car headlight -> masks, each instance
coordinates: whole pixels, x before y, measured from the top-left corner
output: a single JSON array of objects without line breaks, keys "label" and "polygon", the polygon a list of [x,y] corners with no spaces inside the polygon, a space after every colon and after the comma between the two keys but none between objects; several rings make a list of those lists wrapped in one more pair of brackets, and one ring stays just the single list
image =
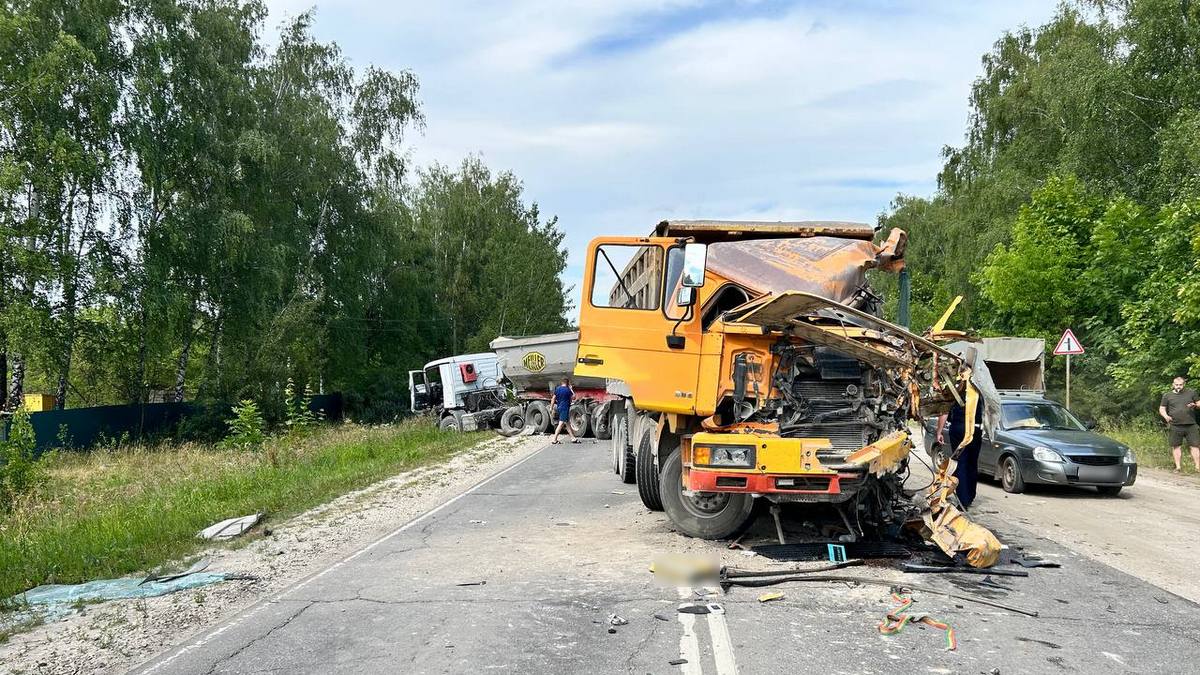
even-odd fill
[{"label": "car headlight", "polygon": [[707,446],[703,445],[693,448],[693,464],[700,466],[751,468],[755,465],[755,446],[743,445],[737,445]]},{"label": "car headlight", "polygon": [[1041,446],[1033,448],[1033,458],[1038,461],[1062,463],[1064,461],[1062,456],[1056,451],[1047,447]]},{"label": "car headlight", "polygon": [[1125,448],[1123,459],[1124,464],[1136,464],[1136,458],[1131,448]]}]

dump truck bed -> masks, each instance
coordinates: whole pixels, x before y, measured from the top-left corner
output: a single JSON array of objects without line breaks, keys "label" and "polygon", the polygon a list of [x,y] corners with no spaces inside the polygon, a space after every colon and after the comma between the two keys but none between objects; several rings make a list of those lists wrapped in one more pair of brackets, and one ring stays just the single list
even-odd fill
[{"label": "dump truck bed", "polygon": [[689,237],[700,243],[723,241],[772,238],[828,236],[833,237],[872,240],[877,229],[871,224],[843,221],[775,221],[670,220],[659,222],[652,236],[665,237]]},{"label": "dump truck bed", "polygon": [[605,378],[577,377],[573,375],[579,338],[578,331],[551,334],[516,337],[501,336],[489,343],[489,347],[498,355],[504,375],[521,391],[542,391],[553,388],[565,377],[570,378],[574,387],[578,389],[605,389]]}]

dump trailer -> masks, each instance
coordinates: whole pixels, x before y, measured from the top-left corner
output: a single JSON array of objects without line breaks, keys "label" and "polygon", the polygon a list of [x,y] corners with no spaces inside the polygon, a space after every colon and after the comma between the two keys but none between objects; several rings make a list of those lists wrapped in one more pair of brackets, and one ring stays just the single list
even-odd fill
[{"label": "dump trailer", "polygon": [[569,414],[569,424],[577,438],[591,434],[607,441],[609,427],[608,402],[618,397],[607,392],[604,378],[572,378],[572,372],[578,341],[578,331],[551,334],[517,337],[499,336],[488,345],[495,351],[443,358],[426,364],[423,369],[409,372],[410,403],[412,411],[434,416],[442,428],[469,431],[491,428],[510,436],[523,432],[542,433],[552,428],[551,402],[553,390],[565,376],[571,378],[575,396]]},{"label": "dump trailer", "polygon": [[570,379],[575,394],[568,418],[572,433],[577,437],[592,435],[606,441],[609,437],[608,402],[616,397],[607,392],[605,379],[594,377],[573,377],[573,370],[579,335],[577,331],[519,337],[500,336],[488,344],[499,358],[501,369],[513,392],[512,401],[499,416],[499,429],[502,434],[513,435],[531,428],[533,432],[544,432],[552,428],[550,407],[553,391],[565,376]]},{"label": "dump trailer", "polygon": [[973,414],[980,401],[968,364],[936,343],[880,318],[881,299],[867,284],[866,270],[897,271],[904,265],[905,232],[894,230],[878,245],[872,225],[844,222],[794,222],[664,221],[647,237],[598,237],[587,251],[575,376],[607,379],[615,469],[634,482],[645,506],[665,512],[679,532],[699,538],[732,537],[751,523],[755,500],[828,504],[839,511],[852,537],[868,537],[898,524],[910,524],[950,555],[963,554],[973,566],[990,566],[998,557],[999,543],[990,532],[966,518],[954,496],[954,452],[937,464],[933,483],[914,502],[902,490],[913,433],[924,415],[940,413],[959,401]]}]

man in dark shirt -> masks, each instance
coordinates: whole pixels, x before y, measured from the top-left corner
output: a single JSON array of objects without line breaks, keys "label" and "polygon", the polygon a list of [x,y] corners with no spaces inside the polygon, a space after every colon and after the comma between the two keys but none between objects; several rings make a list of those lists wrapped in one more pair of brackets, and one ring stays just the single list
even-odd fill
[{"label": "man in dark shirt", "polygon": [[558,444],[560,435],[565,427],[567,432],[571,439],[571,443],[580,443],[574,435],[569,423],[569,415],[570,405],[574,395],[567,378],[563,378],[560,385],[554,391],[552,403],[556,427],[551,444]]},{"label": "man in dark shirt", "polygon": [[1169,426],[1169,441],[1172,448],[1176,474],[1181,471],[1182,445],[1185,439],[1188,443],[1196,471],[1200,473],[1200,429],[1197,425],[1195,410],[1197,403],[1200,399],[1195,391],[1185,387],[1186,379],[1180,376],[1173,379],[1172,390],[1163,395],[1160,404],[1159,413]]}]

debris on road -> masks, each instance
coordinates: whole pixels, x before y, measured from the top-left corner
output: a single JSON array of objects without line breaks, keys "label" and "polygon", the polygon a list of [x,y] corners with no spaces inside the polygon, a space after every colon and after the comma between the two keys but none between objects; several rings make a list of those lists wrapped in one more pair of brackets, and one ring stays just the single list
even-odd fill
[{"label": "debris on road", "polygon": [[684,614],[709,614],[711,610],[709,608],[707,604],[697,603],[684,603],[678,606],[677,611]]},{"label": "debris on road", "polygon": [[198,538],[218,541],[232,539],[246,532],[259,522],[265,514],[261,512],[253,514],[227,519],[214,524],[197,533]]},{"label": "debris on road", "polygon": [[782,599],[786,597],[784,593],[780,592],[772,592],[761,595],[757,598],[758,602],[763,603]]},{"label": "debris on road", "polygon": [[155,597],[180,591],[194,589],[239,577],[222,573],[197,572],[173,575],[161,581],[138,578],[123,578],[99,580],[70,585],[49,584],[36,587],[10,598],[9,602],[15,606],[28,608],[20,613],[33,615],[43,620],[55,620],[66,616],[83,605],[114,600]]},{"label": "debris on road", "polygon": [[893,635],[899,633],[908,623],[923,623],[937,629],[945,631],[947,651],[955,651],[957,647],[957,640],[954,629],[947,624],[936,620],[926,614],[909,614],[908,611],[914,602],[911,597],[897,592],[892,592],[892,599],[901,604],[897,607],[892,609],[878,625],[879,632],[884,635]]},{"label": "debris on road", "polygon": [[978,568],[961,565],[932,565],[912,563],[905,563],[901,569],[906,573],[956,573],[1018,577],[1029,577],[1028,571],[1020,570],[1009,570],[997,568]]},{"label": "debris on road", "polygon": [[161,574],[148,576],[139,583],[139,586],[151,582],[156,582],[163,583],[176,580],[184,577],[204,571],[209,567],[211,561],[207,558],[203,558],[195,563],[186,570],[182,572]]},{"label": "debris on road", "polygon": [[776,544],[758,545],[752,548],[753,552],[771,560],[792,562],[830,560],[830,545],[842,546],[846,558],[857,559],[906,558],[912,555],[911,550],[900,544],[888,542],[819,542],[815,543]]},{"label": "debris on road", "polygon": [[665,622],[669,622],[670,618],[665,615],[661,613],[654,613],[654,618]]},{"label": "debris on road", "polygon": [[614,613],[608,616],[608,621],[611,625],[616,626],[626,625],[629,623],[628,620]]},{"label": "debris on road", "polygon": [[679,658],[681,659],[674,659],[669,661],[668,664],[672,666],[682,665],[688,663],[688,659]]},{"label": "debris on road", "polygon": [[486,585],[486,580],[481,580],[479,581],[464,582],[455,584],[455,586],[459,587],[463,587],[478,586]]}]

